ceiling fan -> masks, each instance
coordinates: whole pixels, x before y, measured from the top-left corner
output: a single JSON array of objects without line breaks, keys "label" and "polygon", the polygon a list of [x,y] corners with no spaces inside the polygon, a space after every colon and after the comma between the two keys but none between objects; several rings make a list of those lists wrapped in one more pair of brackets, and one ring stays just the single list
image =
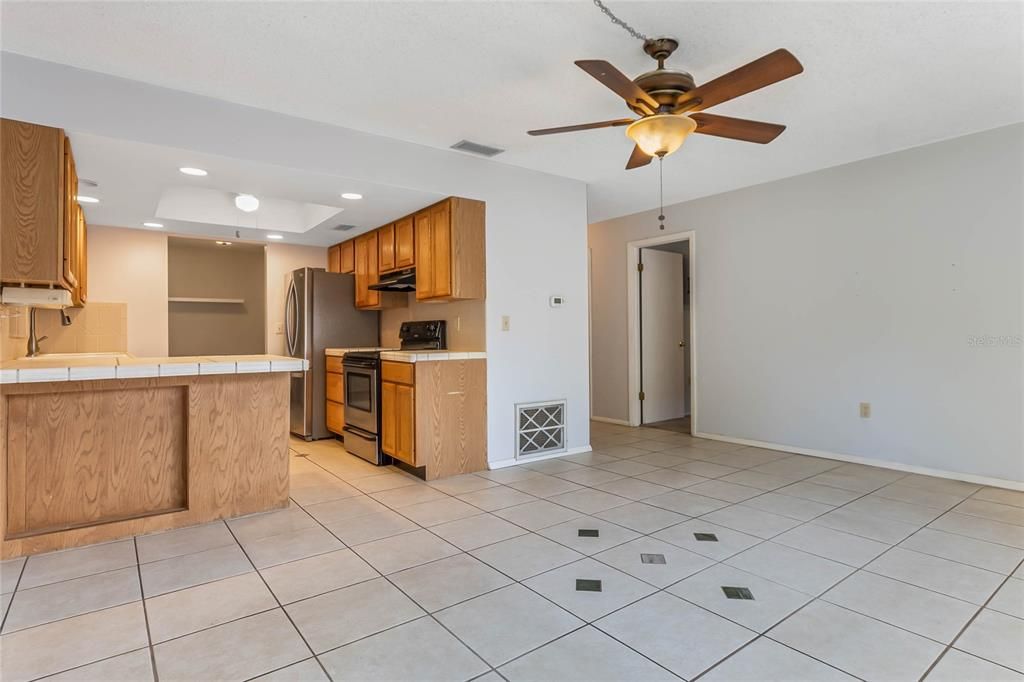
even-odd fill
[{"label": "ceiling fan", "polygon": [[637,143],[626,165],[627,170],[646,165],[656,156],[663,157],[677,150],[690,133],[698,133],[763,144],[769,143],[785,130],[784,125],[735,118],[700,112],[711,107],[801,73],[804,67],[788,50],[779,49],[698,87],[689,73],[665,68],[664,61],[678,48],[678,42],[671,38],[651,38],[644,41],[643,50],[658,62],[658,67],[631,80],[605,60],[579,60],[574,63],[625,100],[626,104],[640,119],[625,118],[599,122],[527,131],[534,136],[610,127],[627,126],[626,134]]}]

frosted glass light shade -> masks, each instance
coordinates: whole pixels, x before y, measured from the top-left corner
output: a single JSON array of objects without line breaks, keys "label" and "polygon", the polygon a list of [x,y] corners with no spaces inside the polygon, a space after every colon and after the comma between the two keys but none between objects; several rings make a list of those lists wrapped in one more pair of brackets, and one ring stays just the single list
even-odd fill
[{"label": "frosted glass light shade", "polygon": [[662,156],[670,154],[677,150],[683,143],[686,137],[696,129],[697,125],[691,118],[676,114],[659,114],[643,118],[629,125],[626,130],[626,135],[632,139],[643,152],[649,156]]}]

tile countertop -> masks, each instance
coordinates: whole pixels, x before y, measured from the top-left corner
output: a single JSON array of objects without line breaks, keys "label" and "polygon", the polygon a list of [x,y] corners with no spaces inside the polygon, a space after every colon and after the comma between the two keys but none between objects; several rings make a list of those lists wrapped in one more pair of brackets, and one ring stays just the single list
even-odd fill
[{"label": "tile countertop", "polygon": [[381,353],[381,359],[386,360],[411,363],[419,362],[486,359],[486,352],[433,351],[386,351]]},{"label": "tile countertop", "polygon": [[301,371],[309,368],[308,361],[279,355],[246,355],[136,358],[128,354],[113,354],[102,356],[87,354],[76,358],[74,354],[57,354],[49,359],[45,354],[34,358],[23,358],[0,363],[0,384],[86,380],[146,378],[154,377]]}]

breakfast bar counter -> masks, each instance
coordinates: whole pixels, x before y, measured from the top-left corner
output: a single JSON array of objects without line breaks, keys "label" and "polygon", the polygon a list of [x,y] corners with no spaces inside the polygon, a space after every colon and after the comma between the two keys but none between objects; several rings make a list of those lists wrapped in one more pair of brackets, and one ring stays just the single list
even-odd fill
[{"label": "breakfast bar counter", "polygon": [[228,356],[193,358],[74,357],[70,355],[21,359],[0,364],[0,443],[3,449],[0,464],[0,559],[106,541],[283,507],[288,505],[289,372],[303,369],[304,361],[278,356]]}]

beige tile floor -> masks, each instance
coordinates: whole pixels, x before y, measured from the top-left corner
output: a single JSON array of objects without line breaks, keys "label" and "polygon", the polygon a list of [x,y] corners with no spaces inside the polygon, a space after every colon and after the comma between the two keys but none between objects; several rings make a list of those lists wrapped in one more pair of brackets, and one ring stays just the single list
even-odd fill
[{"label": "beige tile floor", "polygon": [[[594,452],[425,483],[392,468],[376,468],[347,454],[336,442],[292,443],[292,504],[290,509],[0,564],[0,678],[7,682],[49,677],[58,680],[634,680],[1024,680],[1024,493],[712,441],[658,429],[593,424]],[[754,599],[727,599],[722,587],[747,587]],[[579,591],[579,580],[601,581],[601,591]]]}]

